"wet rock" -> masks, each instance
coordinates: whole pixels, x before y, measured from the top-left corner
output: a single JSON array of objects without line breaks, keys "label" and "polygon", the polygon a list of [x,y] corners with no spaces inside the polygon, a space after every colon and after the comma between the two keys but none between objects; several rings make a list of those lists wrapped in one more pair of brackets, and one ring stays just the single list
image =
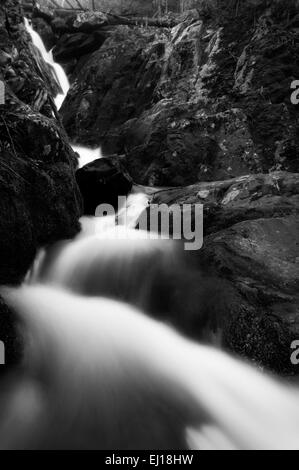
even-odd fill
[{"label": "wet rock", "polygon": [[83,198],[84,206],[84,214],[89,215],[95,215],[97,207],[102,204],[111,204],[117,211],[118,205],[118,196],[127,196],[131,190],[133,185],[132,181],[129,176],[125,174],[118,159],[114,159],[111,157],[99,159],[89,164],[77,171],[76,178]]},{"label": "wet rock", "polygon": [[[141,112],[144,108],[150,105],[152,89],[155,85],[155,80],[150,88],[145,88],[143,76],[144,71],[139,71],[143,61],[137,52],[142,48],[146,48],[148,41],[154,38],[155,34],[153,31],[143,31],[138,28],[130,28],[126,26],[115,27],[102,47],[88,58],[81,58],[73,75],[73,84],[66,100],[61,110],[64,124],[72,141],[93,146],[94,142],[101,140],[101,135],[119,123],[125,122],[131,118],[136,108]],[[107,150],[105,153],[109,155],[116,152]]]},{"label": "wet rock", "polygon": [[[238,108],[228,112],[209,115],[202,111],[196,111],[196,107],[184,104],[180,106],[164,102],[158,104],[139,118],[127,122],[122,128],[119,135],[121,146],[117,150],[127,149],[127,168],[137,183],[153,186],[177,186],[191,184],[200,181],[213,181],[247,174],[258,169],[255,156],[253,144],[246,117]],[[105,151],[106,138],[103,147]],[[109,150],[113,149],[108,145]]]},{"label": "wet rock", "polygon": [[100,48],[107,38],[107,33],[106,35],[104,31],[101,31],[90,34],[79,33],[75,34],[66,34],[61,37],[59,41],[56,45],[53,51],[54,60],[60,63],[67,63],[71,61],[80,59],[82,56],[87,55],[94,52]]},{"label": "wet rock", "polygon": [[[286,172],[275,172],[270,174],[249,175],[230,180],[200,183],[191,186],[158,191],[152,196],[151,204],[165,204],[170,213],[176,204],[183,211],[184,205],[189,204],[193,209],[192,230],[195,225],[194,209],[197,204],[203,205],[204,244],[202,250],[192,253],[192,258],[204,271],[209,270],[216,277],[226,283],[222,294],[221,312],[215,317],[217,326],[222,329],[225,347],[229,350],[254,361],[259,365],[280,373],[293,374],[298,373],[298,367],[292,365],[290,358],[292,352],[290,346],[293,341],[299,338],[299,298],[298,294],[299,254],[298,236],[299,222],[299,175]],[[170,232],[174,221],[170,217]]]},{"label": "wet rock", "polygon": [[230,180],[201,183],[185,187],[162,190],[154,194],[152,204],[166,204],[170,206],[174,204],[189,204],[193,205],[202,204],[204,212],[204,231],[206,235],[228,228],[240,222],[262,218],[272,218],[299,214],[299,175],[286,172],[275,172],[268,174],[249,175]]},{"label": "wet rock", "polygon": [[211,181],[276,170],[298,171],[297,151],[299,143],[297,125],[298,109],[290,103],[290,83],[299,75],[296,47],[298,31],[288,27],[292,9],[291,1],[287,9],[281,10],[281,1],[271,5],[267,1],[249,2],[231,10],[227,2],[206,17],[195,13],[187,16],[180,24],[171,30],[117,28],[110,39],[86,61],[84,70],[78,65],[75,83],[63,110],[64,122],[69,135],[82,143],[102,146],[104,153],[127,154],[127,167],[136,182],[148,185],[183,185],[204,181]]},{"label": "wet rock", "polygon": [[272,370],[288,373],[298,373],[297,367],[291,364],[291,342],[298,339],[299,329],[299,298],[298,294],[299,264],[299,250],[298,241],[299,217],[291,217],[260,219],[240,223],[224,231],[221,231],[206,238],[204,246],[203,255],[210,264],[214,266],[219,275],[230,281],[232,285],[238,294],[238,304],[232,299],[233,309],[228,316],[224,330],[225,341],[228,348]]},{"label": "wet rock", "polygon": [[54,47],[57,41],[57,39],[50,24],[42,18],[33,18],[32,22],[34,30],[38,32],[38,33],[41,37],[42,38],[46,48],[49,51]]}]

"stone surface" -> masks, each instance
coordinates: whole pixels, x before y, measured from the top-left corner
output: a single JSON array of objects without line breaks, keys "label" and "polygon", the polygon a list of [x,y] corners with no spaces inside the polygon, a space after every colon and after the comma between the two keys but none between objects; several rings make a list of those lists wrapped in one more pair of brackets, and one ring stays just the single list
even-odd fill
[{"label": "stone surface", "polygon": [[203,253],[210,265],[215,266],[217,272],[231,282],[237,294],[237,303],[233,295],[230,307],[231,311],[226,320],[224,330],[225,342],[230,349],[252,359],[268,368],[282,372],[297,372],[297,367],[292,365],[290,359],[292,341],[297,340],[299,332],[299,249],[298,239],[299,227],[299,216],[278,218],[260,219],[240,223],[227,230],[216,233],[206,238]]},{"label": "stone surface", "polygon": [[172,30],[155,28],[134,30],[122,27],[116,29],[98,52],[91,55],[83,65],[79,63],[71,92],[62,111],[66,128],[71,137],[82,143],[102,145],[104,153],[127,154],[127,167],[136,182],[148,185],[181,185],[229,178],[254,173],[277,170],[298,171],[298,108],[290,103],[290,84],[299,74],[297,55],[298,27],[289,20],[294,11],[289,2],[289,8],[282,8],[282,2],[269,3],[264,1],[249,3],[231,11],[227,5],[206,19],[201,16],[201,10],[186,16],[185,20]]},{"label": "stone surface", "polygon": [[84,204],[84,215],[95,215],[97,207],[102,204],[108,204],[113,206],[117,212],[118,204],[118,196],[127,196],[131,191],[133,184],[129,176],[123,172],[118,159],[114,160],[113,158],[101,158],[85,166],[76,172],[76,179],[82,195]]},{"label": "stone surface", "polygon": [[299,175],[286,172],[275,172],[267,174],[248,175],[234,179],[214,182],[199,183],[187,187],[173,188],[156,192],[151,200],[153,204],[166,204],[170,206],[174,204],[204,204],[204,231],[206,235],[228,228],[235,224],[243,221],[264,218],[280,217],[299,214]]},{"label": "stone surface", "polygon": [[53,55],[56,62],[63,63],[68,63],[79,59],[83,56],[94,52],[100,48],[108,36],[103,32],[99,32],[95,32],[91,34],[78,33],[76,34],[66,34],[61,37],[59,41],[56,45],[53,51]]},{"label": "stone surface", "polygon": [[42,38],[44,42],[46,49],[49,51],[54,47],[57,41],[57,38],[54,33],[51,27],[44,19],[40,18],[34,18],[32,22],[34,30],[38,32]]},{"label": "stone surface", "polygon": [[[126,26],[119,26],[114,28],[109,38],[98,51],[85,58],[81,59],[73,75],[73,84],[61,111],[64,124],[71,139],[75,142],[91,145],[101,138],[102,133],[108,132],[115,123],[122,123],[131,118],[135,108],[138,108],[140,112],[150,104],[152,90],[145,88],[144,71],[139,71],[142,61],[137,52],[142,48],[146,48],[149,41],[153,40],[156,33],[152,31],[143,31],[139,28],[130,28]],[[116,153],[110,148],[108,153]],[[136,81],[140,81],[139,87]],[[153,81],[152,87],[156,86]],[[163,34],[159,30],[158,34]]]}]

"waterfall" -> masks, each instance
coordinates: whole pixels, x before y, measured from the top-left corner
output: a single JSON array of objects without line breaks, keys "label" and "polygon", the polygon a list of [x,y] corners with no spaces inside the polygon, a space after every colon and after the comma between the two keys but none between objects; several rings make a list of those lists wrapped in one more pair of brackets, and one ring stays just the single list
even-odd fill
[{"label": "waterfall", "polygon": [[[17,370],[1,390],[0,449],[104,449],[114,450],[163,449],[178,450],[184,448],[211,450],[299,449],[299,390],[292,388],[219,350],[193,342],[168,325],[173,317],[178,323],[201,319],[202,307],[201,302],[206,280],[190,268],[181,244],[167,240],[148,240],[148,233],[134,230],[137,220],[148,204],[148,197],[136,188],[116,217],[82,218],[82,232],[75,240],[63,241],[40,254],[33,273],[21,289],[1,288],[1,297],[20,316],[25,343],[25,360],[21,371]],[[53,67],[64,92],[55,99],[58,109],[68,92],[69,84],[63,69],[54,62],[52,52],[47,52],[40,37],[25,19],[27,29],[46,62]],[[100,157],[100,150],[74,146],[74,150],[81,154],[80,167]],[[213,285],[213,296],[217,294],[217,285]]]},{"label": "waterfall", "polygon": [[76,145],[72,145],[73,150],[80,155],[79,164],[79,168],[81,168],[98,159],[102,158],[103,156],[100,148],[94,149]]},{"label": "waterfall", "polygon": [[[54,60],[52,51],[47,51],[44,43],[40,35],[34,30],[30,24],[29,20],[25,17],[24,21],[27,32],[30,34],[32,41],[34,45],[39,51],[45,62],[50,65],[51,68],[54,72],[57,83],[59,84],[63,94],[58,94],[55,99],[55,103],[58,110],[60,109],[65,99],[70,88],[70,84],[67,76],[62,66],[55,62]],[[97,159],[102,157],[100,148],[96,149],[96,150],[81,146],[73,145],[72,147],[74,151],[78,153],[80,157],[79,162],[79,166],[80,168],[93,161]]]},{"label": "waterfall", "polygon": [[70,88],[70,84],[66,74],[63,69],[59,64],[54,61],[52,51],[47,51],[43,41],[39,34],[35,31],[30,24],[29,20],[25,17],[24,21],[27,31],[30,35],[33,43],[38,50],[41,54],[45,62],[50,65],[55,74],[56,79],[60,86],[63,94],[58,94],[55,99],[55,103],[58,110],[59,110]]},{"label": "waterfall", "polygon": [[[73,253],[75,260],[79,254],[84,256],[86,261],[94,259],[96,252],[92,253],[92,247],[87,246],[91,243],[95,242],[97,247],[102,247],[105,241],[114,240],[114,251],[117,257],[117,250],[121,247],[125,248],[126,241],[128,250],[137,245],[144,254],[147,250],[147,242],[149,239],[149,233],[135,230],[136,225],[141,214],[148,205],[149,197],[135,188],[126,200],[126,205],[118,213],[116,217],[112,216],[100,217],[85,216],[81,218],[81,231],[75,240],[61,242],[49,248],[47,252],[43,249],[39,253],[26,279],[27,283],[33,284],[41,282],[52,282],[53,279],[61,279],[61,285],[68,283],[68,275],[62,273],[67,273],[74,268],[68,261],[68,253]],[[170,241],[164,241],[163,248],[170,248],[172,245]],[[151,239],[159,238],[158,235],[151,234]],[[130,273],[125,273],[127,281]],[[115,280],[120,275],[115,273]],[[103,260],[98,262],[103,266]]]}]

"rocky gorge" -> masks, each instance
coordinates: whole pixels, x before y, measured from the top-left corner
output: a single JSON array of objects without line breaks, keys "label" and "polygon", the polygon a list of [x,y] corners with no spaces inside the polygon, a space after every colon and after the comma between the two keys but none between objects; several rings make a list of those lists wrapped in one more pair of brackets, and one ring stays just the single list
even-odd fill
[{"label": "rocky gorge", "polygon": [[[284,374],[298,374],[298,367],[290,362],[291,344],[299,336],[299,257],[298,232],[299,226],[298,107],[290,101],[292,81],[299,79],[299,6],[297,1],[194,1],[193,9],[180,13],[170,12],[161,23],[112,21],[108,15],[80,14],[72,12],[67,16],[32,7],[33,23],[58,62],[66,69],[72,86],[59,114],[53,101],[58,85],[50,70],[33,47],[23,25],[23,12],[16,0],[5,0],[0,6],[0,78],[5,83],[6,103],[0,107],[0,173],[1,181],[0,216],[1,260],[0,275],[2,284],[17,284],[23,280],[39,249],[60,240],[74,237],[79,230],[79,219],[84,210],[76,178],[77,158],[69,143],[100,148],[128,183],[128,191],[133,183],[151,192],[151,203],[204,205],[204,247],[193,256],[203,271],[211,273],[223,282],[223,303],[219,320],[223,332],[225,347],[265,368]],[[0,338],[10,345],[8,359],[13,362],[20,351],[12,315],[3,304],[0,327]],[[101,190],[101,184],[109,185],[110,173],[101,178],[98,190],[106,203],[106,192]]]}]

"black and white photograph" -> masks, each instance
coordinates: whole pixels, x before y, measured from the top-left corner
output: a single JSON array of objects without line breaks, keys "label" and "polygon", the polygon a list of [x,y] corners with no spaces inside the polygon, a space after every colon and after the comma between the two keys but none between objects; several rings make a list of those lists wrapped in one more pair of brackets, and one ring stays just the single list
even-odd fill
[{"label": "black and white photograph", "polygon": [[101,451],[103,465],[133,468],[172,466],[198,466],[206,451],[299,451],[299,0],[0,0],[0,451]]}]

